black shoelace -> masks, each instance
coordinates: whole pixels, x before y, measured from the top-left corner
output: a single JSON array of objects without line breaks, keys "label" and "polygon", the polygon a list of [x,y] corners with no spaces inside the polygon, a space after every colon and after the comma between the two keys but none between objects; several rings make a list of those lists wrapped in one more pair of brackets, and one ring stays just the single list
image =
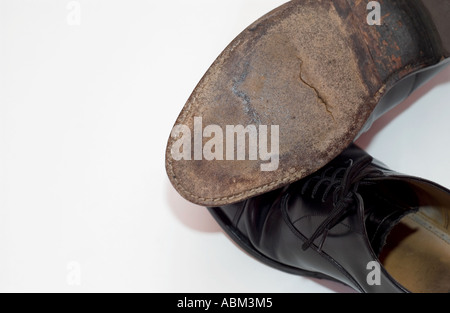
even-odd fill
[{"label": "black shoelace", "polygon": [[[327,185],[322,197],[322,202],[325,202],[330,192],[334,189],[333,196],[333,210],[327,218],[317,229],[311,237],[303,244],[302,249],[307,250],[312,246],[316,239],[322,236],[321,242],[318,250],[321,251],[330,230],[342,221],[345,216],[349,213],[356,201],[356,207],[363,207],[363,200],[357,189],[362,185],[368,185],[372,183],[364,180],[380,176],[381,171],[374,169],[370,169],[369,166],[373,160],[369,155],[354,162],[351,158],[348,162],[348,167],[335,169],[331,167],[322,172],[322,176],[315,176],[306,181],[301,190],[303,196],[312,182],[316,181],[315,185],[312,191],[311,195],[314,200],[318,192],[321,187]],[[330,176],[327,175],[334,170],[333,174]]]}]

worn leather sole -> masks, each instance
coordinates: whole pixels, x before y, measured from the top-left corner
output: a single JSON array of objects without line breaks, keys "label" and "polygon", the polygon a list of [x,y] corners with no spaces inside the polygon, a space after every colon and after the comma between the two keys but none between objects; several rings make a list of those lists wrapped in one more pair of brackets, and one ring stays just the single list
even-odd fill
[{"label": "worn leather sole", "polygon": [[[303,178],[321,168],[338,155],[381,114],[405,98],[437,69],[447,62],[450,55],[450,21],[447,17],[450,10],[450,0],[380,0],[382,14],[381,26],[367,24],[367,2],[354,0],[294,0],[274,10],[250,26],[233,41],[217,59],[197,86],[175,124],[185,128],[174,128],[166,150],[166,169],[172,184],[183,197],[192,202],[206,206],[219,206],[237,202],[278,188]],[[240,139],[233,131],[242,125]],[[227,126],[232,126],[228,135]]]}]

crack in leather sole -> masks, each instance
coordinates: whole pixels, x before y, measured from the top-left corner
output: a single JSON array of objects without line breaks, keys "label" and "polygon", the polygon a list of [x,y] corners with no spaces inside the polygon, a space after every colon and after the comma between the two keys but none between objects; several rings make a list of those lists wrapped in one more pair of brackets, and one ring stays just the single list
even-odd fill
[{"label": "crack in leather sole", "polygon": [[279,7],[256,22],[239,35],[218,58],[197,86],[177,120],[176,125],[187,125],[192,131],[195,117],[202,117],[204,125],[217,125],[225,129],[226,125],[280,125],[279,169],[271,172],[261,172],[262,160],[225,161],[189,160],[174,161],[170,151],[177,138],[170,138],[166,152],[166,167],[169,178],[179,193],[189,201],[206,206],[218,206],[240,201],[278,188],[305,177],[321,168],[334,158],[354,140],[363,128],[382,97],[404,78],[427,67],[439,63],[446,55],[438,52],[435,35],[428,19],[412,5],[417,1],[381,1],[383,6],[391,14],[383,19],[384,27],[369,26],[366,21],[367,7],[360,1],[332,0],[296,0]]}]

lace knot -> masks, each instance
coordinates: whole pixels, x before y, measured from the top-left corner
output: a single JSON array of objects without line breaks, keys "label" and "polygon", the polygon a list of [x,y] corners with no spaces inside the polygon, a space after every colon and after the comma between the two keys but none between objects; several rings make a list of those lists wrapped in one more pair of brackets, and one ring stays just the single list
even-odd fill
[{"label": "lace knot", "polygon": [[[328,217],[321,224],[310,238],[303,244],[302,249],[307,250],[312,246],[317,238],[322,237],[319,247],[319,251],[321,251],[330,230],[340,223],[353,207],[355,203],[360,208],[362,199],[358,192],[360,185],[369,183],[364,180],[371,178],[378,177],[381,171],[369,167],[373,160],[369,155],[354,162],[351,158],[347,163],[347,168],[341,168],[335,169],[331,167],[323,171],[320,176],[315,176],[306,181],[301,191],[302,195],[304,195],[313,181],[317,181],[311,192],[311,196],[314,200],[322,186],[327,185],[322,197],[322,202],[325,202],[329,194],[334,188],[333,197],[333,209]],[[332,170],[335,171],[329,176]]]}]

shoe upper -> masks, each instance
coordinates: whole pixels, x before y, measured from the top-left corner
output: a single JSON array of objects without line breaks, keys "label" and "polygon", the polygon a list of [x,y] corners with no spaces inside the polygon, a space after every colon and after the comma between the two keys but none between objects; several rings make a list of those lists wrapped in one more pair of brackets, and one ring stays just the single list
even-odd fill
[{"label": "shoe upper", "polygon": [[[268,258],[284,266],[314,273],[319,273],[344,283],[361,292],[405,292],[450,291],[450,256],[449,215],[450,191],[436,184],[419,178],[406,176],[392,171],[353,144],[326,167],[313,175],[286,187],[242,202],[214,209],[222,212],[227,224],[245,240],[246,244]],[[402,220],[409,220],[408,229],[415,231],[408,236],[403,236],[399,243],[388,244],[390,238]],[[426,236],[420,234],[419,227],[427,234],[435,234],[428,242],[421,242]],[[392,246],[392,258],[383,251]],[[385,262],[394,272],[385,267]]]},{"label": "shoe upper", "polygon": [[446,59],[441,62],[433,66],[427,67],[410,75],[392,87],[381,99],[355,139],[358,139],[361,135],[369,130],[375,121],[409,97],[412,93],[431,80],[436,75],[450,65],[450,59]]}]

